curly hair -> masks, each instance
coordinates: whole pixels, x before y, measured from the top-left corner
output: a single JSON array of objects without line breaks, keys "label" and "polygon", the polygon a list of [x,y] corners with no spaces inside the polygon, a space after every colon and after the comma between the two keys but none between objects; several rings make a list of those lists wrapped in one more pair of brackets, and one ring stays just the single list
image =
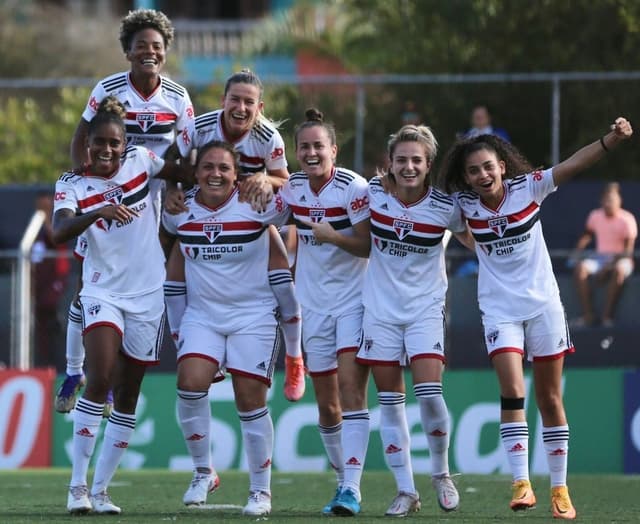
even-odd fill
[{"label": "curly hair", "polygon": [[120,35],[119,39],[124,53],[130,51],[132,41],[136,33],[144,29],[150,28],[156,30],[162,35],[166,50],[170,47],[174,38],[174,29],[172,24],[168,17],[160,11],[149,9],[139,9],[130,12],[122,19],[120,29]]},{"label": "curly hair", "polygon": [[495,135],[485,134],[471,138],[458,140],[447,152],[437,178],[437,186],[449,194],[457,191],[470,190],[471,188],[465,179],[465,166],[468,156],[477,151],[486,150],[495,153],[498,159],[505,163],[505,173],[502,178],[513,178],[519,175],[533,171],[533,167],[530,163],[515,146]]},{"label": "curly hair", "polygon": [[88,131],[89,135],[93,134],[98,127],[104,124],[108,124],[113,123],[119,126],[122,130],[123,136],[126,136],[126,128],[124,120],[126,116],[126,110],[123,104],[114,96],[110,95],[103,99],[100,103],[95,116],[89,123],[89,127]]}]

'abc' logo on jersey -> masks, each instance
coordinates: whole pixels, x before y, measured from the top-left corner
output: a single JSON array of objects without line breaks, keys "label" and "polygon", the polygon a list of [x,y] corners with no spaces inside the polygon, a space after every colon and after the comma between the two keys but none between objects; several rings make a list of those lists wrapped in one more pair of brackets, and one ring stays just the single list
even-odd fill
[{"label": "'abc' logo on jersey", "polygon": [[414,226],[413,222],[396,219],[394,219],[393,226],[394,230],[396,234],[400,240],[404,239],[407,235],[413,231],[413,226]]},{"label": "'abc' logo on jersey", "polygon": [[325,214],[325,210],[323,209],[310,209],[309,212],[309,217],[312,223],[319,223],[324,218]]},{"label": "'abc' logo on jersey", "polygon": [[223,228],[222,224],[203,224],[203,232],[208,239],[210,243],[213,243],[219,235],[222,232]]},{"label": "'abc' logo on jersey", "polygon": [[107,191],[103,193],[103,197],[105,201],[110,202],[115,205],[118,205],[122,203],[123,195],[123,191],[121,187],[118,187]]},{"label": "'abc' logo on jersey", "polygon": [[498,217],[496,218],[490,218],[488,221],[488,225],[490,229],[500,237],[502,237],[508,225],[508,217]]},{"label": "'abc' logo on jersey", "polygon": [[155,124],[156,120],[156,115],[153,113],[138,113],[136,116],[136,121],[138,125],[142,130],[143,132],[147,132],[148,129]]}]

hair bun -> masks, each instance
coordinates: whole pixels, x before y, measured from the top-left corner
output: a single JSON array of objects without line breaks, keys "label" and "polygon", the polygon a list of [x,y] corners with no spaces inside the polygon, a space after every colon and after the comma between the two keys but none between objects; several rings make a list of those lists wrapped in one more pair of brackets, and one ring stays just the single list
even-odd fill
[{"label": "hair bun", "polygon": [[323,113],[318,110],[319,109],[314,108],[310,108],[305,111],[305,114],[307,121],[318,122],[323,122]]}]

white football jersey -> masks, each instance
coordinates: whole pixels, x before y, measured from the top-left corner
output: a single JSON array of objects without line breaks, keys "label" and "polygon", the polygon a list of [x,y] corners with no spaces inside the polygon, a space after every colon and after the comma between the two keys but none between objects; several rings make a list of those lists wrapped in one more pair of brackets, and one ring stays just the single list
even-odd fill
[{"label": "white football jersey", "polygon": [[60,209],[70,209],[79,214],[89,213],[107,205],[125,204],[140,215],[123,222],[98,219],[82,233],[84,255],[82,273],[82,295],[101,296],[105,295],[127,297],[137,296],[154,291],[162,287],[165,278],[164,257],[157,234],[157,225],[149,192],[149,177],[158,174],[165,162],[151,151],[141,147],[128,147],[125,151],[119,171],[107,178],[82,174],[64,173],[56,183],[54,203],[54,212]]},{"label": "white football jersey", "polygon": [[241,173],[250,175],[260,171],[286,168],[287,164],[284,152],[284,142],[278,130],[265,118],[260,118],[252,128],[240,138],[234,141],[226,137],[222,126],[223,110],[220,109],[197,116],[182,133],[183,137],[178,143],[182,156],[187,157],[192,148],[196,149],[214,140],[231,143],[240,156],[240,169]]},{"label": "white football jersey", "polygon": [[340,314],[360,306],[363,278],[368,259],[355,256],[331,243],[317,243],[310,227],[299,222],[329,222],[335,230],[347,236],[353,236],[353,225],[369,218],[369,208],[367,192],[367,181],[355,172],[341,168],[334,168],[332,175],[319,192],[315,193],[310,187],[308,177],[303,171],[292,174],[279,193],[291,209],[297,229],[298,242],[295,281],[298,300],[306,308],[324,314]]},{"label": "white football jersey", "polygon": [[447,290],[447,279],[444,255],[443,238],[445,231],[461,232],[466,229],[460,210],[452,198],[434,188],[430,188],[425,196],[417,202],[407,205],[394,196],[384,192],[379,177],[374,177],[369,184],[369,199],[371,214],[371,234],[372,242],[369,266],[366,273],[363,295],[364,306],[374,317],[387,322],[405,324],[421,320],[434,305],[444,304]]},{"label": "white football jersey", "polygon": [[556,189],[552,175],[552,169],[538,171],[504,181],[505,194],[503,200],[495,210],[484,205],[477,194],[471,191],[458,192],[454,195],[461,208],[476,242],[476,251],[479,261],[478,294],[479,305],[483,314],[506,320],[523,320],[537,316],[550,301],[559,297],[559,291],[539,220],[539,210],[541,202]]},{"label": "white football jersey", "polygon": [[184,259],[188,301],[184,317],[210,325],[214,323],[219,331],[228,334],[251,325],[265,314],[276,310],[276,301],[268,282],[269,243],[268,224],[281,225],[288,219],[289,209],[277,195],[264,213],[255,212],[249,204],[239,202],[236,188],[229,198],[214,210],[196,201],[197,190],[188,194],[185,203],[189,210],[177,215],[163,214],[163,225],[170,234],[177,236]]},{"label": "white football jersey", "polygon": [[194,120],[194,110],[188,93],[185,88],[163,76],[160,76],[160,84],[150,96],[146,97],[131,84],[129,72],[120,72],[105,78],[94,87],[82,116],[88,123],[95,115],[101,101],[108,96],[115,96],[126,108],[126,133],[128,145],[143,146],[153,151],[156,155],[163,157],[168,148],[175,142],[176,136]]}]

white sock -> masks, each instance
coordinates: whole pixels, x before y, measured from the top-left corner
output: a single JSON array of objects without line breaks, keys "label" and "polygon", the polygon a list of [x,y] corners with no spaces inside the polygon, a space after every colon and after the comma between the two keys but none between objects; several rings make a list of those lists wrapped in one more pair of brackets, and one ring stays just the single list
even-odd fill
[{"label": "white sock", "polygon": [[551,487],[560,486],[566,486],[568,453],[569,429],[568,425],[563,426],[549,427],[543,427],[542,434],[550,475],[550,479]]},{"label": "white sock", "polygon": [[207,392],[193,392],[178,390],[177,408],[179,421],[185,440],[186,446],[193,460],[194,469],[201,471],[204,469],[211,470],[211,447],[210,426],[211,410]]},{"label": "white sock", "polygon": [[357,411],[343,412],[342,416],[343,420],[342,425],[342,445],[344,461],[344,478],[343,487],[352,489],[358,498],[360,497],[360,483],[369,441],[369,413],[367,409]]},{"label": "white sock", "polygon": [[442,384],[438,382],[426,382],[414,385],[414,391],[419,403],[421,420],[423,428],[427,437],[431,458],[432,476],[437,476],[449,474],[448,453],[450,438],[450,419],[447,407],[442,392]]},{"label": "white sock", "polygon": [[164,293],[167,315],[167,320],[169,324],[170,332],[175,341],[177,338],[181,323],[187,304],[186,283],[177,281],[165,281],[164,286]]},{"label": "white sock", "polygon": [[135,427],[136,419],[135,414],[127,414],[118,412],[114,410],[109,418],[105,429],[103,442],[99,456],[96,464],[91,494],[94,495],[106,490],[127,448]]},{"label": "white sock", "polygon": [[301,312],[300,305],[295,294],[295,289],[292,275],[290,270],[286,269],[269,270],[269,281],[271,289],[278,303],[280,314],[280,325],[284,339],[286,354],[291,357],[299,357],[302,355],[301,344]]},{"label": "white sock", "polygon": [[270,494],[271,470],[273,447],[273,425],[267,406],[248,412],[237,412],[240,419],[244,446],[249,468],[250,491],[261,491]]},{"label": "white sock", "polygon": [[522,422],[500,423],[500,433],[503,445],[506,452],[509,465],[511,469],[514,481],[521,480],[529,480],[528,449],[529,435],[527,421]]},{"label": "white sock", "polygon": [[398,392],[379,392],[377,396],[380,408],[380,434],[383,446],[383,452],[387,465],[395,477],[398,492],[416,493],[410,454],[410,437],[405,408],[406,395]]},{"label": "white sock", "polygon": [[87,474],[91,458],[94,452],[99,429],[102,419],[104,404],[92,402],[80,397],[77,401],[73,415],[72,465],[72,474],[70,484],[72,486],[87,485]]},{"label": "white sock", "polygon": [[342,424],[341,423],[330,427],[318,425],[319,433],[329,460],[330,465],[335,472],[338,486],[342,485],[344,478],[344,474],[342,446],[341,442]]},{"label": "white sock", "polygon": [[73,301],[69,306],[67,327],[66,346],[66,362],[67,360],[66,371],[66,375],[77,375],[83,373],[83,366],[85,355],[82,338],[82,315],[81,310]]}]

